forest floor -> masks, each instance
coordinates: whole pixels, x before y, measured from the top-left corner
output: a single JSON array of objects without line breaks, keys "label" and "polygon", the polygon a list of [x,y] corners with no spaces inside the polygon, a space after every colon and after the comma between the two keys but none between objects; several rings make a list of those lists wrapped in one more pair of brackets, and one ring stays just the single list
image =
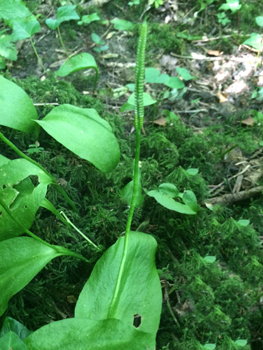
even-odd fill
[{"label": "forest floor", "polygon": [[[67,59],[57,33],[45,26],[45,19],[54,16],[60,2],[47,1],[24,1],[35,15],[40,14],[41,31],[32,37],[46,71],[39,65],[29,40],[17,42],[18,58],[15,62],[9,61],[3,74],[18,83],[33,100],[41,119],[56,105],[68,103],[87,108],[96,108],[99,114],[109,121],[120,144],[123,167],[106,176],[98,175],[98,171],[79,158],[64,150],[48,136],[40,134],[39,144],[44,150],[31,156],[50,170],[77,204],[82,203],[81,222],[53,192],[49,191],[49,199],[62,210],[99,244],[107,248],[124,232],[128,208],[120,199],[120,190],[131,180],[134,139],[133,112],[120,110],[131,94],[126,85],[135,82],[135,64],[139,25],[147,17],[148,29],[145,66],[155,68],[171,77],[178,77],[178,67],[187,69],[191,76],[182,89],[173,89],[161,84],[145,83],[145,91],[157,101],[156,106],[146,106],[142,143],[142,186],[149,191],[163,182],[172,182],[181,190],[190,189],[196,194],[201,211],[193,218],[159,208],[152,198],[147,198],[143,207],[137,210],[132,229],[151,233],[158,241],[157,266],[162,272],[161,278],[164,294],[162,319],[157,339],[158,349],[201,349],[200,344],[215,344],[219,350],[232,350],[235,339],[245,339],[248,343],[243,349],[263,349],[262,286],[263,256],[261,247],[263,216],[262,204],[263,174],[263,78],[262,51],[243,44],[254,33],[262,33],[262,28],[256,25],[255,17],[263,15],[263,2],[253,1],[240,2],[242,6],[237,12],[218,10],[225,1],[185,1],[167,0],[158,9],[148,8],[146,0],[132,7],[124,0],[101,1],[101,6],[88,6],[78,9],[82,15],[97,13],[101,20],[80,26],[76,21],[61,23],[61,33],[69,55],[86,52],[93,55],[98,65],[99,77],[97,88],[93,93],[95,75],[93,70],[77,72],[64,78],[55,77],[54,73]],[[58,319],[71,317],[79,293],[99,255],[94,254],[90,259],[90,266],[64,258],[49,265],[22,291],[11,300],[10,315],[33,329]],[[32,230],[50,242],[63,245],[85,255],[86,245],[42,209],[38,214]],[[31,138],[12,131],[9,136],[25,152],[30,148]],[[131,30],[118,30],[111,21],[117,18],[136,24]],[[97,53],[94,49],[99,47],[91,39],[92,32],[98,34],[109,48]],[[206,265],[201,259],[206,256],[217,257],[214,264]],[[3,156],[12,157],[7,149],[3,147]],[[195,169],[192,176],[186,169]],[[223,26],[222,18],[230,21]]]}]

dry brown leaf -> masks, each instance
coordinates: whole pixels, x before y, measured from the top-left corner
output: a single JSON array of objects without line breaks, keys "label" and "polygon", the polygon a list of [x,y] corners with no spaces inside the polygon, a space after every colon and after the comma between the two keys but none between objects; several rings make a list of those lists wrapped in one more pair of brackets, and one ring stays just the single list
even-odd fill
[{"label": "dry brown leaf", "polygon": [[241,120],[243,121],[241,123],[245,125],[252,126],[253,126],[255,122],[254,118],[250,117],[246,118],[248,119]]},{"label": "dry brown leaf", "polygon": [[219,91],[218,90],[217,95],[219,99],[219,103],[222,103],[227,101],[227,97]]},{"label": "dry brown leaf", "polygon": [[163,117],[160,118],[154,121],[154,124],[162,126],[165,126],[167,122],[167,119]]},{"label": "dry brown leaf", "polygon": [[109,32],[106,37],[106,39],[111,39],[114,34],[116,34],[116,32]]},{"label": "dry brown leaf", "polygon": [[207,54],[213,56],[219,56],[223,54],[223,52],[221,52],[218,50],[207,50]]}]

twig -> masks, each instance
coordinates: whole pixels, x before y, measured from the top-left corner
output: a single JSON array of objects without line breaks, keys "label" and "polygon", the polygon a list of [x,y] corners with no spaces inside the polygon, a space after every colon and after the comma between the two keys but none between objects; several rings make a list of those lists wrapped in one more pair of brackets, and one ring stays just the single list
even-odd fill
[{"label": "twig", "polygon": [[34,103],[34,106],[38,106],[53,105],[57,106],[60,104],[58,103]]},{"label": "twig", "polygon": [[208,199],[204,201],[204,204],[227,204],[235,202],[238,202],[243,200],[248,199],[258,194],[263,191],[263,186],[259,186],[249,190],[238,192],[240,193],[230,194],[226,194],[222,196],[211,198]]}]

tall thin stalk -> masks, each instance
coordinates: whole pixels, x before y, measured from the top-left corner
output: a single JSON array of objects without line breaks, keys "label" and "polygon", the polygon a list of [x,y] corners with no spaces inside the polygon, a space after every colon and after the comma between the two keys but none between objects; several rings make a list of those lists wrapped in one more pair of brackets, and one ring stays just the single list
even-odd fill
[{"label": "tall thin stalk", "polygon": [[139,189],[139,169],[140,147],[140,142],[141,130],[143,126],[144,113],[143,96],[143,86],[145,70],[145,52],[147,32],[147,25],[145,21],[141,27],[141,31],[139,40],[138,45],[136,63],[136,71],[135,94],[135,116],[134,123],[135,121],[136,139],[135,158],[134,165],[133,192],[125,233],[123,253],[120,266],[113,296],[109,310],[108,315],[109,318],[114,317],[119,296],[120,286],[127,257],[130,233],[131,225],[134,212],[136,204],[137,193]]}]

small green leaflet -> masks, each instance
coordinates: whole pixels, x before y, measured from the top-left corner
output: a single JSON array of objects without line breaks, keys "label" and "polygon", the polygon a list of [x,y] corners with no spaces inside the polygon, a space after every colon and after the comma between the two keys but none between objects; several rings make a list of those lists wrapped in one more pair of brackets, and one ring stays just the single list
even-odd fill
[{"label": "small green leaflet", "polygon": [[131,22],[121,19],[113,19],[115,20],[111,20],[111,24],[112,23],[114,24],[114,28],[118,30],[128,31],[133,29],[132,28],[134,27],[134,24]]},{"label": "small green leaflet", "polygon": [[86,15],[82,16],[81,21],[80,21],[76,24],[80,25],[85,24],[83,25],[87,24],[91,23],[91,22],[100,20],[100,17],[98,17],[97,13],[92,13],[94,14]]},{"label": "small green leaflet", "polygon": [[29,38],[36,33],[40,31],[41,27],[40,28],[40,23],[36,20],[35,16],[31,16],[27,18],[17,19],[16,18],[13,22],[13,31],[12,36],[14,41],[21,40],[25,40],[23,39]]},{"label": "small green leaflet", "polygon": [[[135,108],[135,94],[133,93],[129,98],[127,102],[121,107],[120,111],[123,112],[129,110],[134,110]],[[143,93],[143,104],[144,106],[148,106],[156,103],[157,101],[152,98],[148,93]]]},{"label": "small green leaflet", "polygon": [[263,16],[259,16],[255,18],[257,24],[261,27],[263,27]]},{"label": "small green leaflet", "polygon": [[262,36],[260,34],[256,33],[251,33],[251,34],[250,38],[246,40],[243,44],[248,45],[256,49],[257,50],[261,50],[263,46],[262,41]]},{"label": "small green leaflet", "polygon": [[242,7],[242,5],[239,5],[239,0],[226,0],[227,2],[227,3],[220,6],[219,9],[220,10],[231,10],[233,14],[234,13]]},{"label": "small green leaflet", "polygon": [[68,6],[60,7],[57,9],[56,19],[50,18],[46,20],[46,24],[50,29],[55,30],[61,23],[65,21],[76,20],[80,19],[80,18],[76,11],[75,12],[76,5],[70,6],[72,5]]},{"label": "small green leaflet", "polygon": [[[0,55],[9,60],[16,61],[17,59],[17,52],[12,35],[6,35],[1,38],[0,39]],[[1,69],[3,69],[2,67]]]}]

